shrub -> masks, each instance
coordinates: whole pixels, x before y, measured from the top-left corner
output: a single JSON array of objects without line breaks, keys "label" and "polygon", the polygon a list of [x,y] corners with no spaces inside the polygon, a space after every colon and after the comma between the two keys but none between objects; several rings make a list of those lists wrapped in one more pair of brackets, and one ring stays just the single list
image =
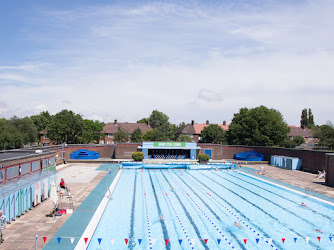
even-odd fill
[{"label": "shrub", "polygon": [[209,161],[210,157],[208,154],[199,154],[198,157],[199,160],[202,161]]},{"label": "shrub", "polygon": [[144,158],[144,153],[142,152],[133,152],[132,155],[133,160],[136,161],[142,161]]}]

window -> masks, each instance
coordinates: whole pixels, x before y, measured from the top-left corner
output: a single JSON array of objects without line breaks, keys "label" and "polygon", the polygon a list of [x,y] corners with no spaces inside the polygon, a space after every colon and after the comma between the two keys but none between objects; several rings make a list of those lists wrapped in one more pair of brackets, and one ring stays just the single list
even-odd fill
[{"label": "window", "polygon": [[44,134],[43,137],[43,139],[49,139],[47,136],[47,134]]},{"label": "window", "polygon": [[108,134],[108,138],[113,138],[113,134]]},{"label": "window", "polygon": [[110,142],[108,139],[107,144],[111,144],[111,140]]}]

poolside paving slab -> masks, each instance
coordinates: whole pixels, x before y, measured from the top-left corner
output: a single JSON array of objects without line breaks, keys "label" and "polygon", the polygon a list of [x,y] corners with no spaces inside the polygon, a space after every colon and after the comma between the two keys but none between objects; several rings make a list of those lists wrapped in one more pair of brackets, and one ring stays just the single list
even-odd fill
[{"label": "poolside paving slab", "polygon": [[[316,174],[301,171],[297,170],[289,170],[281,168],[267,164],[263,164],[255,165],[248,164],[246,165],[242,165],[238,170],[255,176],[260,178],[272,180],[273,182],[278,181],[283,185],[287,187],[292,187],[288,185],[292,185],[294,189],[298,191],[307,193],[316,197],[324,199],[331,202],[334,202],[334,188],[332,187],[326,186],[324,179],[318,179]],[[264,175],[260,175],[256,174],[261,170],[261,167],[264,167],[265,173]]]},{"label": "poolside paving slab", "polygon": [[[35,241],[36,235],[39,235],[37,242],[37,248],[42,249],[50,240],[62,226],[73,214],[66,214],[55,219],[46,216],[53,208],[52,202],[48,199],[34,207],[19,218],[7,225],[4,234],[4,243],[0,244],[0,249],[21,249],[19,250],[28,249],[35,249]],[[82,202],[100,182],[109,171],[94,171],[102,164],[67,164],[61,166],[58,175],[65,178],[65,180],[70,186],[73,199],[74,211],[80,206]],[[81,173],[76,176],[75,170],[76,170],[82,165],[91,177],[87,178]],[[70,208],[70,203],[66,200],[60,203],[60,208]],[[76,181],[72,181],[71,175],[73,176]],[[43,236],[46,237],[46,242],[43,241]]]}]

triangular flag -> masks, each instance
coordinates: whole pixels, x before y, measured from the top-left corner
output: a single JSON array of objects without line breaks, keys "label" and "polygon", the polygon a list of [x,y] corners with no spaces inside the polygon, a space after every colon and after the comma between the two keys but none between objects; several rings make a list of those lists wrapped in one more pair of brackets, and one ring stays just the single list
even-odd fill
[{"label": "triangular flag", "polygon": [[115,239],[111,239],[111,244],[114,245],[115,241]]},{"label": "triangular flag", "polygon": [[58,244],[59,242],[60,244],[61,238],[62,237],[57,237]]},{"label": "triangular flag", "polygon": [[311,238],[307,237],[305,239],[308,245],[309,242],[309,239]]},{"label": "triangular flag", "polygon": [[96,239],[98,240],[100,246],[102,239],[103,238],[100,238]]},{"label": "triangular flag", "polygon": [[75,238],[73,237],[70,238],[71,244],[73,244]]},{"label": "triangular flag", "polygon": [[296,243],[297,239],[298,238],[294,238],[294,242]]},{"label": "triangular flag", "polygon": [[247,242],[247,239],[243,239],[245,246]]},{"label": "triangular flag", "polygon": [[332,243],[332,237],[329,237],[329,238]]},{"label": "triangular flag", "polygon": [[285,239],[286,238],[282,238],[282,241],[284,245]]},{"label": "triangular flag", "polygon": [[258,245],[259,239],[259,238],[256,238],[256,242]]},{"label": "triangular flag", "polygon": [[220,244],[221,240],[222,239],[217,239],[218,246]]},{"label": "triangular flag", "polygon": [[165,244],[168,245],[169,239],[165,239]]},{"label": "triangular flag", "polygon": [[272,239],[270,238],[268,238],[268,242],[271,246],[272,243]]},{"label": "triangular flag", "polygon": [[141,244],[142,240],[143,239],[138,239],[139,246]]},{"label": "triangular flag", "polygon": [[130,239],[125,239],[126,246],[128,244],[128,240]]},{"label": "triangular flag", "polygon": [[180,245],[182,244],[182,239],[180,239],[178,240]]},{"label": "triangular flag", "polygon": [[196,239],[191,239],[192,246],[193,245],[194,245],[196,241]]},{"label": "triangular flag", "polygon": [[43,237],[44,243],[46,242],[47,237]]},{"label": "triangular flag", "polygon": [[317,237],[317,238],[320,244],[320,241],[321,237]]},{"label": "triangular flag", "polygon": [[205,246],[207,244],[208,240],[209,239],[204,239]]},{"label": "triangular flag", "polygon": [[151,239],[152,243],[152,245],[154,245],[156,241],[156,239]]},{"label": "triangular flag", "polygon": [[88,238],[84,238],[85,244],[87,244]]}]

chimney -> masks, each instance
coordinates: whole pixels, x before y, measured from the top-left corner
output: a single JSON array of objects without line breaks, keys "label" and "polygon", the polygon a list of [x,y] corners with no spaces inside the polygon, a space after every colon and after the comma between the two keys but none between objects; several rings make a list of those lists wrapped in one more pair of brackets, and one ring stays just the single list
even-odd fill
[{"label": "chimney", "polygon": [[206,125],[209,125],[209,120],[207,120],[206,123]]},{"label": "chimney", "polygon": [[115,125],[117,125],[117,119],[115,119],[114,122]]},{"label": "chimney", "polygon": [[148,119],[147,121],[147,125],[149,128],[150,124],[150,121]]},{"label": "chimney", "polygon": [[192,119],[191,124],[194,128],[194,120],[193,121]]},{"label": "chimney", "polygon": [[226,121],[224,119],[223,124],[225,127],[226,125]]}]

